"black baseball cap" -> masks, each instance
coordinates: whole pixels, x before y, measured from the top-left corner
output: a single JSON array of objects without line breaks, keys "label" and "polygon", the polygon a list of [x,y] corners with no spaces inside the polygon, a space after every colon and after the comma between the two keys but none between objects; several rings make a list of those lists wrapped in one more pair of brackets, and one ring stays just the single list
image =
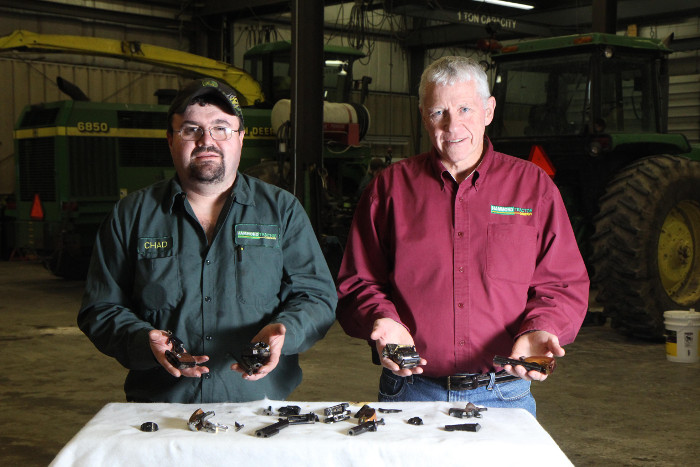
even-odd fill
[{"label": "black baseball cap", "polygon": [[173,100],[168,111],[168,122],[170,122],[173,114],[182,114],[194,98],[204,96],[213,96],[222,106],[224,111],[240,118],[243,125],[243,118],[242,111],[235,92],[231,87],[224,83],[212,78],[202,78],[194,80],[182,87]]}]

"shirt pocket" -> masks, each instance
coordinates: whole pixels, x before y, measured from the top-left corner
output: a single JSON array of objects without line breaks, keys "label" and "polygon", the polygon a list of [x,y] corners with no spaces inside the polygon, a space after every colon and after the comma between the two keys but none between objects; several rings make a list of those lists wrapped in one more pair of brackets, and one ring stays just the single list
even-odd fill
[{"label": "shirt pocket", "polygon": [[487,230],[487,275],[492,279],[509,281],[514,283],[525,284],[530,282],[534,272],[537,255],[536,247],[537,239],[537,231],[535,227],[529,225],[511,224],[489,224]]},{"label": "shirt pocket", "polygon": [[233,231],[236,254],[236,275],[237,295],[240,302],[255,306],[264,312],[276,308],[279,303],[279,294],[283,277],[283,256],[280,247],[280,241],[279,226],[272,224],[236,224]]},{"label": "shirt pocket", "polygon": [[279,302],[278,296],[281,286],[282,278],[282,255],[280,249],[261,246],[255,246],[249,245],[245,246],[239,245],[237,249],[236,266],[236,275],[237,295],[240,302],[256,306],[263,310],[276,308]]},{"label": "shirt pocket", "polygon": [[172,238],[168,237],[153,239],[140,238],[135,272],[133,297],[142,304],[142,309],[146,312],[153,312],[161,310],[170,310],[177,307],[183,295],[178,258],[175,250],[172,246]]}]

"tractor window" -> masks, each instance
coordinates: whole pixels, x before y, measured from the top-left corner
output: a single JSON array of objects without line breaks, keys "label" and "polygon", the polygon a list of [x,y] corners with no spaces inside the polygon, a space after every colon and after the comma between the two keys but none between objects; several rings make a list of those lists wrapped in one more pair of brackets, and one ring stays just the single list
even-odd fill
[{"label": "tractor window", "polygon": [[587,125],[587,111],[589,99],[589,55],[578,55],[577,56],[531,59],[521,62],[505,62],[500,65],[495,80],[493,94],[496,99],[496,116],[489,130],[490,134],[495,137],[549,136],[579,134],[583,132]]},{"label": "tractor window", "polygon": [[253,78],[261,84],[267,102],[273,103],[280,99],[290,99],[291,95],[290,60],[289,52],[277,52],[271,54],[257,55],[246,58],[244,66]]},{"label": "tractor window", "polygon": [[656,109],[653,97],[653,87],[650,79],[653,75],[650,70],[651,62],[647,59],[642,58],[626,57],[617,54],[609,59],[602,57],[600,97],[601,95],[600,115],[598,121],[603,131],[633,133],[656,131],[655,124]]}]

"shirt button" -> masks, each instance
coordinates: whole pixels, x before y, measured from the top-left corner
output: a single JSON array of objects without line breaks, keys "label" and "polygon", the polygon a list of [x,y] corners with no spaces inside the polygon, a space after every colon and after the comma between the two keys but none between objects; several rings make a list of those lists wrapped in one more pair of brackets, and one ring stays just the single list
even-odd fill
[{"label": "shirt button", "polygon": [[211,263],[211,261],[210,260],[206,260],[205,263],[206,265],[210,265]]},{"label": "shirt button", "polygon": [[459,200],[461,202],[463,202],[463,197],[460,197]]},{"label": "shirt button", "polygon": [[210,341],[214,338],[213,337],[209,335],[204,338],[208,341]]},{"label": "shirt button", "polygon": [[459,343],[460,346],[464,346],[465,345],[465,341],[464,340],[460,340]]},{"label": "shirt button", "polygon": [[463,273],[464,271],[464,267],[459,267],[458,270],[458,272]]},{"label": "shirt button", "polygon": [[205,302],[209,302],[211,301],[211,297],[207,296],[204,298]]},{"label": "shirt button", "polygon": [[205,373],[201,376],[205,379],[209,379],[210,378],[210,374],[209,373]]},{"label": "shirt button", "polygon": [[458,302],[458,307],[461,308],[465,307],[464,306],[464,304],[460,302],[459,304]]},{"label": "shirt button", "polygon": [[457,235],[459,237],[463,237],[464,233],[463,235],[463,232],[458,232]]}]

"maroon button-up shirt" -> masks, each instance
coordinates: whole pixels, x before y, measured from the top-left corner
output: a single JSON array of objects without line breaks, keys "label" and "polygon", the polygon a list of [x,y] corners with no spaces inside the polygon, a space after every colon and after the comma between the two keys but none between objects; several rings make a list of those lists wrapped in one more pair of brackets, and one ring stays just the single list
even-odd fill
[{"label": "maroon button-up shirt", "polygon": [[387,317],[402,323],[413,336],[418,353],[428,361],[423,375],[437,377],[467,372],[487,372],[493,370],[492,360],[495,355],[510,355],[515,337],[531,330],[543,330],[557,335],[562,346],[574,340],[587,310],[589,281],[560,193],[548,175],[532,163],[496,152],[486,138],[486,152],[478,169],[459,185],[440,162],[435,150],[406,159],[385,169],[366,189],[357,207],[339,276],[338,321],[349,335],[368,340],[375,319]]}]

